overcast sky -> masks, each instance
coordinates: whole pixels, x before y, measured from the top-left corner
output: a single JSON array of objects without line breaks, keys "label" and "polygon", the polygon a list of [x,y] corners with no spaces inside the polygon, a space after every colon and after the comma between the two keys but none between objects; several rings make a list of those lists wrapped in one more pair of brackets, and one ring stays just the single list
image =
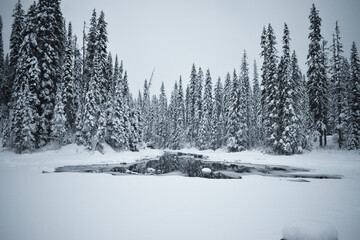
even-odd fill
[{"label": "overcast sky", "polygon": [[[322,34],[330,43],[335,26],[335,21],[338,20],[345,52],[347,58],[353,41],[360,47],[360,0],[316,0],[254,0],[250,1],[234,0],[154,0],[150,1],[144,0],[62,0],[61,6],[64,17],[73,24],[73,30],[78,36],[81,44],[83,20],[88,23],[94,8],[99,12],[103,9],[108,26],[108,49],[113,55],[118,54],[128,72],[131,91],[135,93],[142,88],[144,79],[150,77],[153,68],[156,68],[153,81],[152,92],[158,94],[162,80],[169,95],[175,81],[182,75],[184,86],[188,83],[192,62],[204,70],[210,68],[213,84],[219,75],[223,81],[227,71],[232,72],[234,68],[239,69],[243,52],[247,50],[250,66],[250,70],[252,78],[252,66],[255,58],[261,66],[260,51],[260,38],[263,26],[271,23],[275,30],[278,44],[277,48],[280,53],[284,21],[288,24],[291,40],[291,48],[297,52],[302,70],[306,71],[305,64],[308,47],[309,22],[308,17],[312,3],[315,2],[322,19]],[[0,13],[3,19],[3,34],[5,51],[8,52],[10,30],[13,19],[11,14],[17,0],[1,0]],[[22,0],[23,6],[26,12],[33,0]]]}]

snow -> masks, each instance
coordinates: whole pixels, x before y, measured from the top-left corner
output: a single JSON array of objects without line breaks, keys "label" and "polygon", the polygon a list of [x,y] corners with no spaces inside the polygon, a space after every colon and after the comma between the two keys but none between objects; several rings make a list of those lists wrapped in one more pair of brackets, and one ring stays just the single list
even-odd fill
[{"label": "snow", "polygon": [[296,240],[338,240],[338,233],[336,229],[331,224],[317,221],[302,220],[302,221],[293,222],[285,226],[282,232],[283,234],[283,239]]},{"label": "snow", "polygon": [[54,239],[135,239],[230,239],[278,240],[282,238],[282,230],[287,224],[305,219],[312,221],[329,223],[338,230],[339,239],[348,240],[357,239],[360,234],[359,224],[360,220],[360,152],[331,149],[316,149],[301,155],[289,156],[267,155],[258,150],[246,151],[238,153],[227,153],[223,150],[214,151],[210,150],[183,149],[184,152],[209,155],[209,160],[226,161],[238,161],[251,163],[285,165],[312,169],[314,173],[343,175],[342,180],[312,179],[308,183],[288,181],[290,179],[250,175],[238,180],[191,178],[170,174],[165,176],[141,175],[112,176],[108,174],[86,173],[42,173],[43,171],[52,172],[57,166],[102,163],[134,162],[143,158],[152,158],[163,154],[161,150],[144,149],[139,152],[116,152],[106,145],[103,155],[97,152],[91,153],[76,145],[68,145],[59,150],[54,146],[48,146],[37,153],[18,155],[0,148],[0,239]]}]

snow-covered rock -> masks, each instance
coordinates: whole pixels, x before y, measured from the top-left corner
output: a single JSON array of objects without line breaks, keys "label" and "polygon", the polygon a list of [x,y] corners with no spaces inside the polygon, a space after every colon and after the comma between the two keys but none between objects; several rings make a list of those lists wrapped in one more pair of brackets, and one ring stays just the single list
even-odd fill
[{"label": "snow-covered rock", "polygon": [[338,233],[335,227],[328,223],[321,222],[309,220],[298,221],[290,223],[283,228],[282,232],[283,240],[338,240]]},{"label": "snow-covered rock", "polygon": [[201,170],[203,174],[207,176],[211,174],[212,170],[209,168],[202,168],[202,170]]}]

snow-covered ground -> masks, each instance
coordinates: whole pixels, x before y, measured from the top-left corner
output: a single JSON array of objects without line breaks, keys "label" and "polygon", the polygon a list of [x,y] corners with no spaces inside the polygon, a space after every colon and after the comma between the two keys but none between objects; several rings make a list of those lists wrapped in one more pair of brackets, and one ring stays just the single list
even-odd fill
[{"label": "snow-covered ground", "polygon": [[74,145],[70,145],[56,151],[50,147],[36,153],[18,155],[0,148],[0,239],[6,240],[19,239],[38,240],[77,239],[156,239],[160,240],[195,239],[231,239],[281,240],[283,227],[292,222],[301,221],[316,221],[328,223],[336,228],[341,240],[359,239],[360,233],[360,152],[331,149],[316,149],[308,153],[292,156],[280,156],[264,154],[257,150],[234,153],[227,153],[223,151],[199,151],[195,149],[184,149],[183,152],[194,152],[209,156],[209,160],[228,161],[238,161],[252,163],[287,165],[312,169],[316,173],[344,175],[342,180],[326,180],[310,179],[310,183],[287,181],[290,179],[250,175],[238,180],[191,178],[176,176],[112,176],[108,174],[76,173],[41,173],[45,171],[51,172],[57,166],[102,163],[133,162],[142,158],[160,156],[164,151],[147,149],[137,153],[127,152],[117,153],[106,147],[104,155],[88,152],[81,147]]}]

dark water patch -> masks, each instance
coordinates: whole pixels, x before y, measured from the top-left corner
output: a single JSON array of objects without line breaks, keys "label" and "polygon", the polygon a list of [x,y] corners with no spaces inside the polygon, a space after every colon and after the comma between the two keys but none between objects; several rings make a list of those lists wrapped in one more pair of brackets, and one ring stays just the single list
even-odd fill
[{"label": "dark water patch", "polygon": [[275,165],[255,164],[235,162],[217,161],[208,161],[206,156],[195,154],[165,152],[163,155],[157,158],[146,159],[133,163],[103,164],[69,166],[59,167],[55,169],[55,172],[73,172],[96,173],[106,173],[114,175],[123,175],[128,174],[139,175],[168,175],[172,173],[180,173],[179,175],[191,177],[197,177],[215,179],[240,179],[245,175],[255,175],[270,176],[284,178],[288,178],[303,179],[307,178],[326,179],[341,179],[341,176],[337,175],[311,174],[305,174],[305,172],[309,172],[309,169],[286,166]]}]

